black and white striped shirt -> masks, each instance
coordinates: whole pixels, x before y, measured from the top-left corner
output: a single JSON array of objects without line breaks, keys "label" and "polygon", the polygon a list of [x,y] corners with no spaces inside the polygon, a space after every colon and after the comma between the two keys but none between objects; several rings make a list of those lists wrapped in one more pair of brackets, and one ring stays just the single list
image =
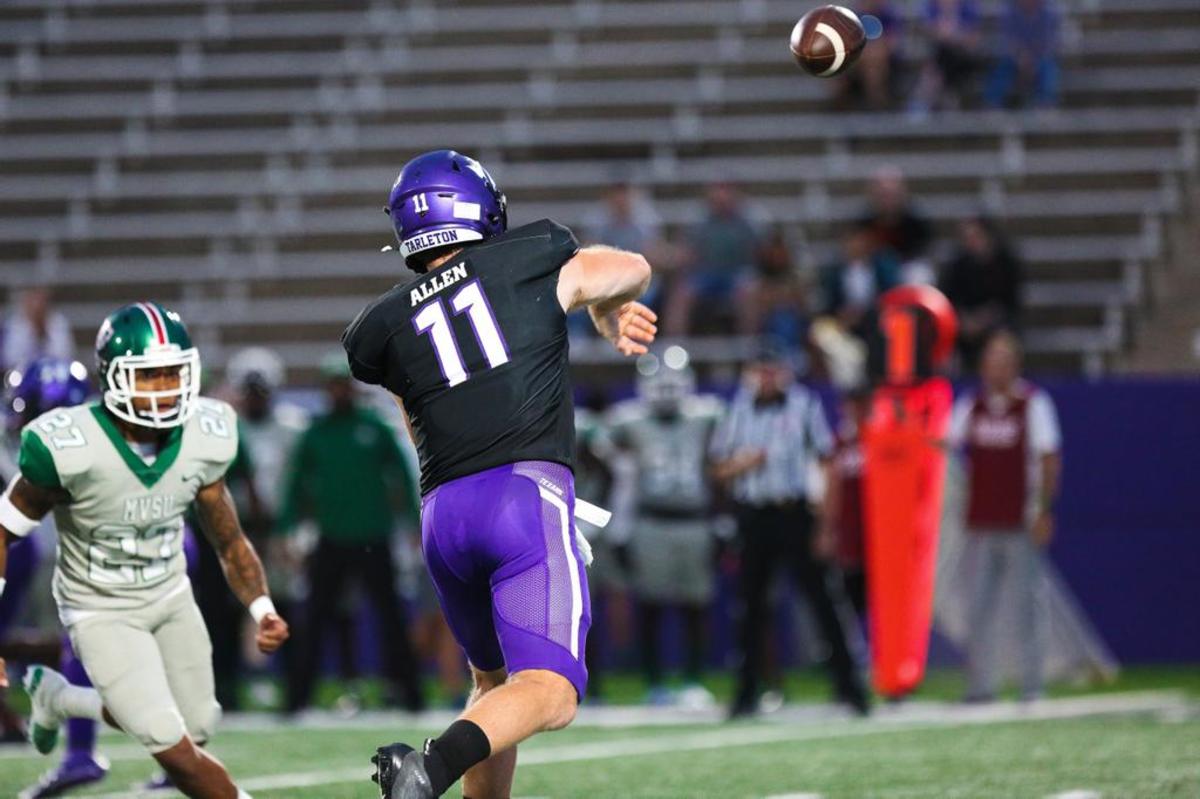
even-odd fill
[{"label": "black and white striped shirt", "polygon": [[808,500],[810,493],[809,468],[814,460],[832,455],[833,437],[818,396],[803,385],[792,385],[781,402],[758,404],[752,391],[743,388],[734,398],[724,419],[714,434],[710,452],[713,459],[724,460],[746,449],[766,451],[766,463],[736,478],[732,487],[733,498],[741,504],[759,505]]}]

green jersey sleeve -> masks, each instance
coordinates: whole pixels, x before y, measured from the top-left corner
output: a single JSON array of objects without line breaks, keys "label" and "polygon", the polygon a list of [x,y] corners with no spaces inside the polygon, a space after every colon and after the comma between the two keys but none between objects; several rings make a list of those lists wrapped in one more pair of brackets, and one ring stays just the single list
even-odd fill
[{"label": "green jersey sleeve", "polygon": [[31,428],[27,427],[22,433],[18,459],[18,467],[23,477],[31,483],[42,488],[52,489],[63,487],[53,456],[42,438]]}]

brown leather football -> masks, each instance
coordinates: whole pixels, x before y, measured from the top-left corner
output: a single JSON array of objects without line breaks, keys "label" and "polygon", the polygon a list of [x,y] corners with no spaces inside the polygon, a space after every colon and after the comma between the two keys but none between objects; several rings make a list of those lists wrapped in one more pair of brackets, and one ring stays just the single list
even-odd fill
[{"label": "brown leather football", "polygon": [[854,12],[844,6],[826,5],[812,10],[803,16],[793,29],[790,42],[790,50],[798,65],[810,75],[826,78],[841,74],[855,62],[861,53],[867,39],[862,23]]}]

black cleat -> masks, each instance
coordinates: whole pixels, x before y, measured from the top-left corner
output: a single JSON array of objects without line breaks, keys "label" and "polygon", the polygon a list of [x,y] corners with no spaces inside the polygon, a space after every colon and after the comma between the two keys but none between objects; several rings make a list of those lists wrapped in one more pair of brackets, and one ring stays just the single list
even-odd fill
[{"label": "black cleat", "polygon": [[424,754],[403,743],[394,743],[390,745],[378,748],[376,753],[371,759],[377,770],[372,776],[372,780],[379,784],[382,799],[435,799],[430,779],[424,767]]},{"label": "black cleat", "polygon": [[400,743],[394,743],[388,746],[380,747],[370,760],[375,767],[375,771],[370,778],[379,785],[382,799],[389,799],[391,787],[399,772],[405,755],[415,750],[406,744]]}]

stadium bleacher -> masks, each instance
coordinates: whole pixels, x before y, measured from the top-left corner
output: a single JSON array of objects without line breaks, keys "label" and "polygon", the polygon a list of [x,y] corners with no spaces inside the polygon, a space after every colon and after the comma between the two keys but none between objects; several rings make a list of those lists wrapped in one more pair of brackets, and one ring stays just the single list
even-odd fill
[{"label": "stadium bleacher", "polygon": [[984,208],[1001,216],[1027,258],[1027,342],[1035,368],[1098,371],[1128,343],[1149,271],[1167,257],[1163,223],[1184,211],[1200,158],[1200,7],[1185,0],[1088,0],[1072,8],[1061,109],[1023,113],[961,111],[916,120],[903,114],[829,113],[825,83],[802,78],[783,49],[796,5],[778,0],[502,3],[266,0],[10,0],[0,7],[0,270],[5,293],[32,283],[52,282],[85,352],[97,322],[115,302],[148,295],[184,310],[213,365],[231,348],[252,342],[277,346],[298,378],[307,377],[359,306],[405,274],[397,259],[377,253],[391,235],[378,209],[400,163],[417,150],[450,145],[483,158],[509,194],[516,223],[547,215],[578,225],[605,185],[626,174],[650,189],[670,230],[695,219],[704,182],[733,178],[806,248],[809,268],[829,255],[839,224],[856,214],[863,181],[883,164],[899,164],[942,233],[956,219]]}]

